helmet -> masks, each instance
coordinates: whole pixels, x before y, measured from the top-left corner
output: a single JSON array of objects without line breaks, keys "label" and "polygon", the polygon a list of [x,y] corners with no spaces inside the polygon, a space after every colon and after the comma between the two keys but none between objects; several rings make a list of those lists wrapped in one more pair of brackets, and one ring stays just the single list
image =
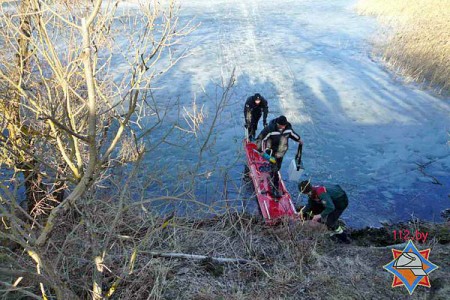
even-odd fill
[{"label": "helmet", "polygon": [[260,99],[263,97],[258,93],[254,93],[256,94],[254,96],[255,100]]},{"label": "helmet", "polygon": [[418,255],[415,253],[411,252],[405,253],[407,252],[403,252],[397,259],[394,263],[394,267],[398,269],[409,269],[417,276],[426,276],[427,274],[423,269],[422,262]]}]

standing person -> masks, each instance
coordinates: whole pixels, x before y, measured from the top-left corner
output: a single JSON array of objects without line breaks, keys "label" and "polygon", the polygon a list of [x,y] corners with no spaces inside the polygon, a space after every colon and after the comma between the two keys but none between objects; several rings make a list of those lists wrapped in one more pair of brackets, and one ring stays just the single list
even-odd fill
[{"label": "standing person", "polygon": [[247,98],[244,108],[245,127],[247,128],[248,132],[249,140],[251,141],[254,139],[257,128],[258,123],[262,115],[263,117],[263,126],[267,126],[268,104],[267,100],[262,96],[258,92],[256,94]]},{"label": "standing person", "polygon": [[299,143],[302,144],[301,137],[292,129],[292,125],[288,122],[286,117],[282,115],[275,119],[271,120],[269,124],[261,132],[256,140],[259,151],[263,151],[276,158],[276,164],[273,164],[271,172],[272,194],[277,198],[281,197],[279,190],[279,177],[278,172],[281,168],[283,158],[288,149],[288,140],[290,138]]},{"label": "standing person", "polygon": [[312,221],[320,222],[326,224],[331,233],[332,236],[336,236],[341,242],[349,243],[348,238],[342,227],[338,225],[338,220],[341,215],[348,206],[348,198],[345,191],[338,185],[317,186],[313,186],[309,180],[306,180],[299,183],[298,187],[301,193],[308,195],[308,202],[306,206],[301,209],[300,214],[302,217],[311,213],[318,213],[312,216]]}]

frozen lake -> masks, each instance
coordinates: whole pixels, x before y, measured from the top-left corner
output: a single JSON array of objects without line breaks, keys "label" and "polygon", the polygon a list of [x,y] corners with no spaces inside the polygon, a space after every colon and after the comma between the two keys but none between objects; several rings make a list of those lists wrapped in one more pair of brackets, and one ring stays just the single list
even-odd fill
[{"label": "frozen lake", "polygon": [[[420,89],[397,78],[371,56],[371,39],[378,26],[374,19],[357,15],[353,9],[354,1],[287,1],[244,0],[234,1],[195,0],[181,2],[181,22],[193,18],[200,27],[186,39],[191,48],[191,55],[180,62],[157,83],[163,89],[155,92],[155,96],[178,101],[188,108],[195,97],[198,107],[202,106],[205,119],[203,126],[211,124],[220,90],[217,86],[235,69],[236,83],[212,133],[212,144],[202,156],[204,177],[198,177],[196,199],[205,203],[217,202],[237,207],[244,206],[253,211],[257,208],[254,200],[240,200],[252,191],[246,187],[242,192],[241,174],[243,170],[244,156],[242,149],[243,127],[243,104],[247,96],[259,92],[269,100],[269,120],[284,114],[304,140],[304,164],[314,183],[338,183],[347,191],[350,197],[350,205],[343,217],[352,226],[375,225],[382,221],[407,219],[413,215],[430,220],[439,220],[440,210],[449,207],[450,181],[450,153],[448,144],[450,124],[450,102]],[[190,144],[187,148],[168,147],[166,159],[159,162],[180,165],[195,164],[198,154],[194,154],[199,145]],[[293,141],[283,164],[282,174],[286,177],[289,162],[295,154],[296,145]],[[169,139],[180,141],[186,134],[179,131],[172,134]],[[289,182],[288,187],[295,200],[298,194],[295,183]]]}]

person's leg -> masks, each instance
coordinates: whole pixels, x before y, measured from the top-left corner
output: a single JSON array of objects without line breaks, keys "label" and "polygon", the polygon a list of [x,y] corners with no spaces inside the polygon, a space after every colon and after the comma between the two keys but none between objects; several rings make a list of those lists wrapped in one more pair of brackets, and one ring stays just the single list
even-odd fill
[{"label": "person's leg", "polygon": [[258,115],[253,115],[251,121],[250,125],[249,126],[249,139],[251,136],[251,140],[256,138],[256,135],[258,124],[260,117],[256,116]]},{"label": "person's leg", "polygon": [[278,197],[279,197],[278,187],[279,183],[278,172],[278,168],[276,163],[271,163],[270,166],[270,185],[272,193],[273,196],[277,198]]},{"label": "person's leg", "polygon": [[338,229],[338,220],[343,211],[344,210],[336,209],[334,211],[329,214],[328,215],[326,219],[327,220],[321,220],[327,225],[328,229],[334,231]]},{"label": "person's leg", "polygon": [[251,123],[250,123],[248,131],[249,131],[249,138],[252,142],[256,137],[257,125],[258,124],[253,122]]},{"label": "person's leg", "polygon": [[343,198],[338,199],[338,203],[334,203],[340,208],[338,208],[329,215],[326,221],[326,226],[327,224],[328,229],[332,231],[330,235],[335,239],[340,242],[347,243],[347,244],[351,242],[351,240],[349,239],[347,234],[342,226],[340,226],[338,222],[339,218],[347,207],[348,205],[348,199],[345,193],[345,191],[343,197]]},{"label": "person's leg", "polygon": [[344,232],[344,227],[340,226],[338,222],[340,216],[343,212],[345,210],[335,210],[335,211],[328,215],[328,217],[326,221],[326,224],[328,228],[331,232],[330,233],[330,237],[334,240],[338,242],[349,244],[351,241],[348,236],[346,232],[345,230]]},{"label": "person's leg", "polygon": [[277,190],[279,190],[279,180],[278,169],[274,168],[273,173],[273,178],[274,188]]},{"label": "person's leg", "polygon": [[345,232],[343,227],[339,225],[338,221],[344,210],[345,209],[338,209],[329,214],[326,220],[326,224],[329,230],[331,231],[330,236],[334,239],[340,242],[345,243],[347,244],[351,242],[351,241],[348,237],[347,233]]},{"label": "person's leg", "polygon": [[277,164],[270,164],[271,170],[270,172],[271,182],[274,188],[277,188],[278,186],[279,179],[277,175],[278,171],[278,169]]},{"label": "person's leg", "polygon": [[280,158],[276,158],[276,164],[274,169],[273,167],[274,173],[274,185],[279,191],[279,172],[281,169],[281,167],[283,159],[281,156]]},{"label": "person's leg", "polygon": [[253,123],[250,123],[248,126],[248,136],[250,141],[252,141],[254,137],[255,131],[253,128]]},{"label": "person's leg", "polygon": [[279,186],[279,180],[280,180],[279,176],[279,172],[282,162],[283,158],[276,158],[276,162],[275,164],[271,164],[271,178],[273,185],[272,187],[274,196],[277,197],[281,197],[282,194]]},{"label": "person's leg", "polygon": [[281,158],[276,158],[276,161],[278,170],[281,170],[281,166],[283,161],[283,157],[279,157]]}]

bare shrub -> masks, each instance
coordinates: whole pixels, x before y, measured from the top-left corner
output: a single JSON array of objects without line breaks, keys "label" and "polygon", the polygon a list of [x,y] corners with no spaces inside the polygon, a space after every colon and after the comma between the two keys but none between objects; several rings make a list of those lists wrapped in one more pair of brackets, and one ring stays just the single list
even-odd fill
[{"label": "bare shrub", "polygon": [[[0,123],[1,167],[6,171],[0,182],[0,216],[2,220],[0,234],[2,245],[10,243],[10,248],[21,248],[28,258],[20,257],[26,262],[17,269],[12,266],[1,270],[10,278],[26,277],[36,284],[30,289],[20,289],[29,296],[47,298],[74,299],[88,295],[97,300],[112,288],[117,278],[109,275],[108,264],[122,262],[115,276],[119,277],[135,262],[129,257],[123,259],[114,245],[118,245],[116,226],[129,226],[129,221],[122,221],[126,215],[131,183],[135,179],[136,171],[131,171],[121,182],[107,183],[111,170],[118,165],[135,161],[137,167],[144,153],[142,139],[152,133],[152,127],[162,122],[162,116],[157,113],[166,99],[149,101],[153,81],[186,55],[179,44],[182,38],[195,28],[189,22],[181,24],[177,18],[178,7],[175,2],[141,1],[132,8],[117,1],[52,1],[25,0],[2,3],[0,11],[0,41],[2,48],[0,63]],[[120,186],[111,202],[105,201],[104,194],[96,193],[103,184]],[[139,137],[135,133],[135,129],[143,118],[149,118]],[[8,288],[17,289],[18,281],[1,280]],[[27,209],[18,203],[25,188]]]}]

